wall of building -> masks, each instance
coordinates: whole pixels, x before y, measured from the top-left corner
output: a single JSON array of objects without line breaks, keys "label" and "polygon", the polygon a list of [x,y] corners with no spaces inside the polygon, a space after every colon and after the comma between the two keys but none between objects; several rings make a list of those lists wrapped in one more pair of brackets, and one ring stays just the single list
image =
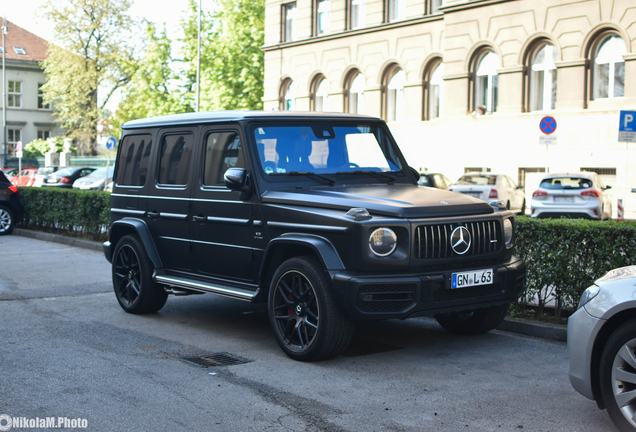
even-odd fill
[{"label": "wall of building", "polygon": [[[266,0],[265,109],[281,108],[282,84],[288,78],[295,82],[297,95],[296,110],[311,110],[312,83],[316,76],[324,75],[329,83],[329,111],[345,111],[347,76],[352,69],[359,69],[365,77],[364,113],[382,118],[386,70],[397,64],[406,74],[404,93],[404,117],[389,124],[411,166],[446,173],[452,180],[460,176],[466,167],[484,167],[518,178],[521,168],[545,168],[550,171],[577,171],[585,167],[615,168],[616,174],[608,177],[617,197],[623,197],[623,186],[636,187],[636,170],[628,169],[636,163],[636,144],[618,143],[618,120],[620,110],[636,110],[636,6],[632,0],[446,0],[439,14],[425,16],[426,2],[422,0],[407,0],[405,21],[382,23],[385,4],[380,0],[367,0],[366,28],[346,31],[346,0],[331,0],[331,32],[323,37],[312,36],[312,0],[297,0],[299,38],[294,42],[281,43],[282,5],[289,2]],[[591,99],[591,71],[589,67],[599,33],[609,29],[622,37],[626,45],[624,97],[596,100]],[[555,110],[528,112],[528,61],[537,42],[549,41],[557,50],[557,95]],[[499,102],[495,113],[483,115],[476,114],[472,100],[475,55],[485,47],[496,52],[502,62],[498,70]],[[425,122],[424,106],[429,68],[439,58],[445,63],[443,110],[440,118]],[[556,145],[540,145],[539,122],[547,114],[557,120]],[[636,211],[636,194],[626,193],[627,208]],[[534,189],[533,184],[526,184],[526,193],[530,196]]]}]

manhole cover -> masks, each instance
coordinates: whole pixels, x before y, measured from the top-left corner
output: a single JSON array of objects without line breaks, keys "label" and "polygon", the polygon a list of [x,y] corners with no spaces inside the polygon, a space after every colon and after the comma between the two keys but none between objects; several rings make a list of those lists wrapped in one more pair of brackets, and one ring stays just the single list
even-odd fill
[{"label": "manhole cover", "polygon": [[217,353],[213,354],[200,357],[186,357],[181,359],[185,361],[199,366],[205,367],[224,366],[229,366],[248,363],[252,361],[247,359],[227,353]]}]

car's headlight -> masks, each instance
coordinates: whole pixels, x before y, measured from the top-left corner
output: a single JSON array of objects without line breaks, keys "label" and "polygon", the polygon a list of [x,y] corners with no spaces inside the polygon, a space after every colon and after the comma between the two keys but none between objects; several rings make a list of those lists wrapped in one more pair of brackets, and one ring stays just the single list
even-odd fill
[{"label": "car's headlight", "polygon": [[397,236],[394,231],[388,228],[378,228],[372,232],[369,238],[369,246],[371,251],[376,255],[382,257],[388,256],[396,250],[397,244]]},{"label": "car's headlight", "polygon": [[504,238],[505,243],[507,247],[511,247],[513,242],[513,237],[514,232],[513,225],[511,219],[505,219],[503,224]]},{"label": "car's headlight", "polygon": [[577,310],[578,309],[579,309],[585,305],[598,295],[600,291],[600,287],[596,285],[591,285],[593,286],[588,287],[583,293],[579,302]]}]

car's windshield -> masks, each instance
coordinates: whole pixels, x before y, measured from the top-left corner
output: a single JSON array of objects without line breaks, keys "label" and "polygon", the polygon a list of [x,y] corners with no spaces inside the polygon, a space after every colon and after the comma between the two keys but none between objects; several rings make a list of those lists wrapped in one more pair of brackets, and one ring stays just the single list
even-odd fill
[{"label": "car's windshield", "polygon": [[592,182],[590,179],[575,177],[558,177],[553,178],[548,178],[541,181],[540,187],[546,189],[584,189],[592,187]]},{"label": "car's windshield", "polygon": [[105,167],[97,169],[85,177],[92,177],[105,178],[107,175],[109,178],[113,176],[114,167]]},{"label": "car's windshield", "polygon": [[74,170],[73,169],[65,168],[67,169],[62,169],[58,171],[55,172],[55,176],[57,177],[68,176],[73,174]]},{"label": "car's windshield", "polygon": [[37,169],[37,174],[42,175],[47,175],[51,174],[56,171],[56,168],[52,167],[41,167]]},{"label": "car's windshield", "polygon": [[496,175],[464,175],[455,183],[458,185],[478,185],[482,186],[489,185],[496,185]]},{"label": "car's windshield", "polygon": [[308,124],[306,125],[276,125],[255,127],[254,132],[263,171],[269,175],[282,175],[292,173],[304,173],[337,174],[380,172],[400,172],[402,165],[394,147],[383,130],[375,126],[354,124],[335,126],[320,124]]}]

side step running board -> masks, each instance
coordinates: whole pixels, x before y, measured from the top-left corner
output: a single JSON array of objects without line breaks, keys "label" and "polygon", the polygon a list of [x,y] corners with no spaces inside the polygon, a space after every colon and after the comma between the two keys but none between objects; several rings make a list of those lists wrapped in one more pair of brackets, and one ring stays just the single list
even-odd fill
[{"label": "side step running board", "polygon": [[155,275],[155,279],[157,283],[164,284],[171,287],[187,289],[207,293],[212,293],[246,301],[252,301],[257,291],[252,291],[220,284],[213,284],[175,276],[159,275]]}]

